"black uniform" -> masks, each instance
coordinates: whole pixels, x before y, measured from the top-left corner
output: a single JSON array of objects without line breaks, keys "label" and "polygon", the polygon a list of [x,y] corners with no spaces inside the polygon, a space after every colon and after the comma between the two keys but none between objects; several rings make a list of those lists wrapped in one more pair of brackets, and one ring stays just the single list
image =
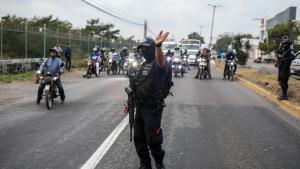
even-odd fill
[{"label": "black uniform", "polygon": [[293,50],[291,48],[289,44],[288,46],[283,48],[279,53],[281,54],[281,57],[278,58],[278,80],[282,90],[282,96],[278,98],[280,99],[287,99],[288,82],[290,74],[290,67],[291,63],[294,58]]},{"label": "black uniform", "polygon": [[[229,67],[227,63],[227,61],[231,60],[235,60],[236,58],[235,54],[231,51],[227,53],[225,57],[226,60],[224,68],[224,72],[223,75],[225,79],[226,74],[226,70],[230,68]],[[237,69],[237,65],[235,63],[234,68],[234,75]]]},{"label": "black uniform", "polygon": [[161,127],[161,121],[164,105],[164,100],[169,93],[170,87],[173,85],[171,80],[172,76],[171,68],[166,62],[162,69],[155,59],[155,49],[155,45],[153,40],[145,39],[151,42],[151,46],[148,46],[149,49],[142,55],[147,60],[141,66],[137,73],[135,80],[136,113],[135,117],[134,126],[134,141],[136,150],[138,155],[140,159],[141,169],[151,169],[151,160],[150,156],[149,149],[151,150],[151,154],[155,161],[157,168],[164,168],[163,160],[165,153],[161,145],[163,141],[163,135]]}]

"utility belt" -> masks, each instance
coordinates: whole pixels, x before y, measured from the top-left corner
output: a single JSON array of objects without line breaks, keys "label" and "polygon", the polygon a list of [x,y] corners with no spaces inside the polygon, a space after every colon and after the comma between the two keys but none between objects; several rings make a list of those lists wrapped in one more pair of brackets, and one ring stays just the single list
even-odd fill
[{"label": "utility belt", "polygon": [[136,101],[136,105],[139,107],[143,107],[153,109],[159,109],[164,106],[164,100],[162,99],[144,99],[142,100],[137,98]]}]

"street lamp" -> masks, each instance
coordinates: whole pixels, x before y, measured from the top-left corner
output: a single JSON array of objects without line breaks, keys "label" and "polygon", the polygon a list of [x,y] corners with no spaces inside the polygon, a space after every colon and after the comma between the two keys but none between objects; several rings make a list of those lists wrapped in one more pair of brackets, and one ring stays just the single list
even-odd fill
[{"label": "street lamp", "polygon": [[208,4],[208,6],[213,7],[213,15],[212,19],[211,32],[210,37],[209,48],[211,48],[212,38],[214,24],[215,10],[217,7],[222,7],[222,5],[216,5]]}]

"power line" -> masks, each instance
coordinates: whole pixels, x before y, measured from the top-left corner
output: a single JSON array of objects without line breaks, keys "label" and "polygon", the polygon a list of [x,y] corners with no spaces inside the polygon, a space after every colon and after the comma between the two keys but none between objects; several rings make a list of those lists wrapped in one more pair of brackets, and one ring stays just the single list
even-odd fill
[{"label": "power line", "polygon": [[144,26],[144,24],[139,23],[126,19],[111,13],[112,12],[109,12],[89,2],[85,0],[80,0],[83,2],[96,9],[102,12],[115,18],[128,23],[131,24],[140,26]]},{"label": "power line", "polygon": [[[97,1],[93,0],[95,3],[105,8],[109,11],[111,11],[111,13],[114,13],[120,16],[126,16],[122,18],[125,18],[129,20],[139,20],[137,19],[134,17],[133,17],[127,13],[122,10],[116,8],[110,4],[105,2],[104,0],[97,0]],[[99,1],[102,3],[100,3],[96,2]],[[131,19],[128,18],[133,18]]]}]

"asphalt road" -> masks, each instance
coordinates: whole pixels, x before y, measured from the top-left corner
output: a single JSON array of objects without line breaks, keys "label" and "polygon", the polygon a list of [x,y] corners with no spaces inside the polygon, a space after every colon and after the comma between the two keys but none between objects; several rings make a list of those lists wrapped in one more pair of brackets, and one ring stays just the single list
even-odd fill
[{"label": "asphalt road", "polygon": [[[192,78],[194,71],[182,78],[174,79],[175,85],[173,92],[175,96],[167,98],[167,106],[164,113],[162,122],[165,140],[163,145],[167,153],[165,160],[168,169],[204,169],[208,168],[219,169],[231,169],[235,168],[248,169],[300,169],[300,121],[291,117],[271,103],[236,82],[223,81],[218,74],[214,72],[214,79],[201,81]],[[29,93],[36,92],[37,85],[23,92],[25,97],[13,104],[0,106],[0,169],[79,169],[92,155],[122,120],[126,116],[121,112],[123,103],[126,98],[124,87],[128,84],[128,79],[121,77],[103,77],[85,80],[80,77],[66,80],[63,84],[65,88],[67,97],[66,104],[62,105],[57,103],[51,111],[47,110],[44,102],[39,105],[34,105],[35,95],[31,97]],[[129,130],[127,126],[98,164],[96,169],[138,169],[138,161],[133,144],[129,142]]]}]

